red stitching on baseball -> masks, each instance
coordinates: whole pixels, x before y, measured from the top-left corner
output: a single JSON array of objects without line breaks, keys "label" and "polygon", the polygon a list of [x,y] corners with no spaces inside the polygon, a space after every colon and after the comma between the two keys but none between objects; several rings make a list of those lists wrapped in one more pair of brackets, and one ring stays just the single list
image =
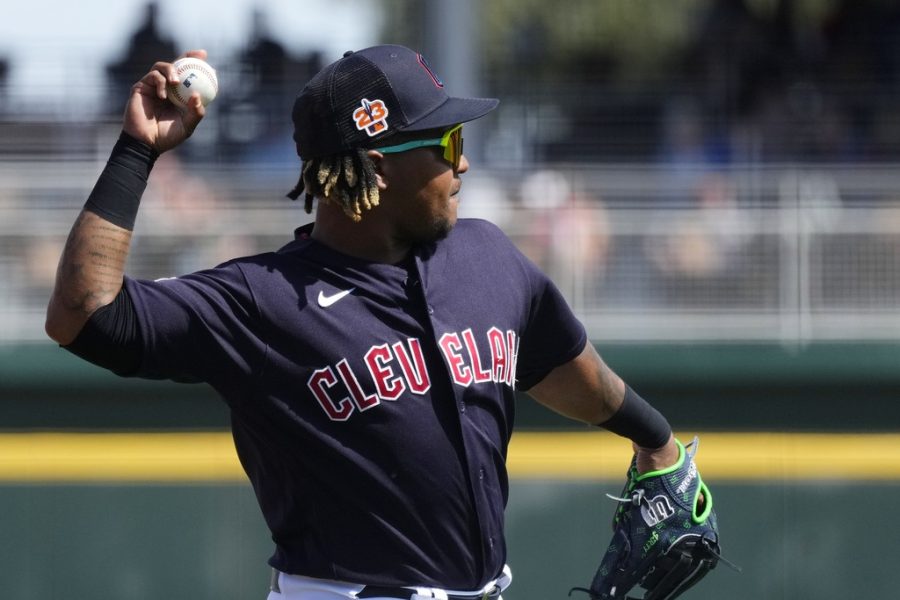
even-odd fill
[{"label": "red stitching on baseball", "polygon": [[[214,95],[218,95],[218,84],[217,77],[214,71],[211,72],[202,62],[197,59],[190,59],[177,66],[176,73],[180,79],[182,74],[186,71],[191,70],[201,71],[207,78],[214,88]],[[189,100],[184,98],[179,92],[180,88],[180,81],[179,84],[170,86],[171,92],[177,100],[186,105]]]}]

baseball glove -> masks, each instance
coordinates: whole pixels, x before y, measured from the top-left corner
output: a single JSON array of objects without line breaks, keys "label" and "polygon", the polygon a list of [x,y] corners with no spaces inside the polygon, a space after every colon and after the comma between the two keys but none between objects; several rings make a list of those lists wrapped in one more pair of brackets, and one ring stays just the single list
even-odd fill
[{"label": "baseball glove", "polygon": [[626,484],[621,497],[608,496],[620,503],[613,518],[613,537],[589,588],[572,588],[569,593],[580,591],[588,593],[592,600],[622,599],[637,585],[647,590],[641,600],[672,600],[698,582],[722,560],[737,569],[721,557],[718,531],[712,496],[701,478],[693,459],[699,446],[699,439],[695,438],[687,447],[678,442],[679,460],[673,467],[638,475],[635,459],[628,470]]}]

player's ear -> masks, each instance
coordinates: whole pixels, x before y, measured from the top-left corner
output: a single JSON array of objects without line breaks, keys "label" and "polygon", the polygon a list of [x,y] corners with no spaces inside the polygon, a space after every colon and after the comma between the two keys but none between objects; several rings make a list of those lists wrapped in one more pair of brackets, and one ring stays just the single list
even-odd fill
[{"label": "player's ear", "polygon": [[389,162],[384,155],[376,150],[368,150],[366,154],[369,157],[373,164],[376,178],[376,184],[381,192],[382,191],[386,190],[388,186],[390,169],[388,164]]}]

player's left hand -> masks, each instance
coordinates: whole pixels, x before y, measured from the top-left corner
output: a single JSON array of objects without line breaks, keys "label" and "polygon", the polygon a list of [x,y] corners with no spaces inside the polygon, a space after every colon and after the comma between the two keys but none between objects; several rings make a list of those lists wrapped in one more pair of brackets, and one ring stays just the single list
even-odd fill
[{"label": "player's left hand", "polygon": [[720,553],[718,526],[711,493],[702,480],[693,459],[699,442],[696,437],[687,448],[677,441],[678,461],[665,469],[639,472],[636,455],[629,468],[626,485],[620,498],[610,497],[620,502],[613,521],[613,537],[589,588],[572,588],[589,593],[592,600],[608,600],[624,598],[636,585],[647,589],[642,600],[672,600],[699,581],[723,559]]},{"label": "player's left hand", "polygon": [[655,449],[642,448],[635,443],[632,444],[635,460],[635,464],[639,474],[662,470],[676,463],[679,459],[680,451],[674,436],[671,436],[668,442],[662,447]]},{"label": "player's left hand", "polygon": [[[133,137],[148,144],[161,153],[180,145],[191,135],[205,115],[205,109],[198,94],[194,94],[188,102],[187,109],[183,112],[167,99],[168,95],[167,87],[178,82],[173,64],[169,62],[157,62],[145,76],[133,86],[124,114],[123,130]],[[193,57],[205,60],[207,55],[206,50],[190,50],[181,57]]]}]

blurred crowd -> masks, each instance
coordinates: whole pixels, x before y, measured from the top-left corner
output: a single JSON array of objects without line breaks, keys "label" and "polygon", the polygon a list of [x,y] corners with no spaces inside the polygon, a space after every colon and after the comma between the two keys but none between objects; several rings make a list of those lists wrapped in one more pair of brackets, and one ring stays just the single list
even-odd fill
[{"label": "blurred crowd", "polygon": [[[564,55],[541,12],[522,10],[522,17],[509,23],[505,34],[513,51],[504,57],[483,56],[481,92],[503,98],[505,104],[521,108],[530,132],[492,131],[492,138],[524,146],[506,150],[528,162],[565,161],[640,161],[679,165],[793,161],[882,161],[900,158],[900,109],[894,99],[900,83],[900,3],[888,0],[822,0],[802,3],[791,0],[699,0],[693,3],[681,42],[665,47],[654,75],[642,75],[641,66],[628,63],[628,53],[602,44],[584,45],[573,55]],[[266,161],[282,158],[286,114],[299,87],[331,58],[314,51],[296,56],[271,34],[264,9],[256,8],[248,16],[245,43],[230,56],[218,59],[224,85],[217,105],[216,147],[224,158]],[[145,4],[139,25],[124,42],[122,54],[106,66],[107,83],[113,90],[103,112],[118,115],[126,89],[159,57],[174,57],[183,49],[180,41],[165,35],[158,1]],[[6,82],[16,65],[0,56],[0,119],[15,120],[5,99]],[[484,37],[501,34],[483,30]],[[664,43],[648,38],[647,45]]]},{"label": "blurred crowd", "polygon": [[[483,92],[502,97],[507,104],[539,104],[550,130],[526,139],[525,158],[577,160],[658,160],[666,162],[829,161],[891,160],[900,156],[900,112],[894,99],[900,80],[900,3],[887,0],[823,0],[801,3],[794,0],[708,0],[696,2],[682,43],[667,49],[663,59],[666,76],[641,77],[640,69],[600,41],[574,56],[561,57],[538,12],[510,23],[512,53],[502,61],[485,55]],[[221,64],[229,69],[222,75],[242,84],[223,87],[219,135],[224,151],[238,154],[247,143],[270,145],[299,86],[323,65],[323,57],[315,51],[296,56],[270,34],[263,8],[248,15],[246,42]],[[159,2],[147,2],[141,21],[123,45],[122,55],[108,64],[106,74],[116,100],[156,59],[178,55],[182,43],[162,33]],[[16,65],[0,56],[0,117],[12,117],[4,100],[5,83]],[[121,103],[112,99],[105,111],[117,114]],[[248,89],[262,91],[250,98]]]},{"label": "blurred crowd", "polygon": [[[479,131],[478,168],[467,174],[465,216],[487,216],[506,228],[524,251],[551,274],[579,309],[579,298],[607,306],[776,306],[784,297],[777,262],[785,247],[776,236],[753,235],[747,217],[764,194],[749,194],[733,174],[749,165],[802,165],[811,170],[796,186],[776,182],[766,202],[775,206],[808,200],[829,210],[848,204],[828,166],[892,163],[900,160],[900,3],[884,0],[821,0],[816,18],[800,17],[793,0],[701,0],[686,41],[666,58],[665,75],[621,81],[627,66],[614,66],[619,57],[598,51],[555,63],[538,19],[510,25],[520,40],[508,63],[492,66],[486,56],[481,93],[502,97],[503,109]],[[178,274],[279,243],[241,235],[219,236],[209,222],[226,207],[278,201],[294,182],[298,166],[289,125],[290,108],[299,87],[331,59],[316,52],[296,55],[271,34],[265,11],[256,8],[248,15],[246,41],[232,56],[218,59],[221,94],[211,106],[212,117],[179,152],[163,157],[148,190],[148,212],[139,220],[138,243],[147,277]],[[73,146],[91,161],[101,160],[111,143],[127,91],[155,60],[178,55],[182,43],[166,35],[159,3],[148,2],[136,28],[123,42],[123,52],[106,66],[109,101],[93,123],[57,124],[10,113],[4,84],[15,65],[0,59],[0,155],[71,161]],[[64,234],[63,230],[30,240],[23,261],[0,246],[0,269],[27,269],[28,292],[38,297],[47,294]],[[607,194],[589,173],[601,165],[642,165],[660,182],[648,193]],[[52,194],[0,182],[0,211],[29,204],[32,194],[52,201]],[[893,241],[883,250],[888,271],[900,272],[900,248]],[[67,202],[81,202],[90,189],[63,189]],[[630,171],[629,185],[642,184],[646,176],[640,169]],[[893,284],[869,296],[889,298],[900,286]],[[621,220],[636,208],[646,210],[635,223]],[[544,59],[554,66],[539,73],[531,66]],[[283,224],[284,235],[305,216],[297,206],[297,222]],[[211,177],[198,174],[197,164],[216,169]],[[882,270],[873,270],[868,279],[883,282]],[[896,203],[900,190],[893,190],[886,199]],[[848,284],[863,289],[859,279]],[[90,186],[89,176],[77,185]]]},{"label": "blurred crowd", "polygon": [[654,161],[704,163],[811,161],[815,162],[895,160],[900,154],[900,112],[894,99],[900,82],[900,3],[892,0],[766,0],[707,0],[692,3],[679,25],[683,30],[666,43],[653,39],[654,27],[640,28],[650,15],[622,14],[623,27],[649,48],[657,43],[650,66],[616,45],[583,42],[563,55],[554,49],[565,41],[566,29],[554,28],[543,13],[519,20],[511,41],[518,46],[490,73],[490,80],[501,87],[501,98],[524,96],[526,102],[544,104],[546,118],[534,156],[543,160],[559,157],[573,161]]},{"label": "blurred crowd", "polygon": [[[324,65],[320,53],[312,52],[302,56],[293,56],[270,32],[265,11],[255,7],[248,19],[248,29],[245,45],[238,49],[233,60],[219,59],[216,65],[219,71],[221,93],[213,107],[216,112],[214,139],[218,158],[263,164],[282,163],[293,155],[289,129],[285,126],[295,96],[300,86]],[[120,111],[121,99],[126,97],[129,89],[155,61],[176,56],[184,50],[175,40],[163,34],[160,25],[159,5],[155,2],[146,4],[142,23],[130,38],[123,56],[107,66],[107,76],[113,91],[107,96],[113,100],[106,109],[116,116]]]}]

